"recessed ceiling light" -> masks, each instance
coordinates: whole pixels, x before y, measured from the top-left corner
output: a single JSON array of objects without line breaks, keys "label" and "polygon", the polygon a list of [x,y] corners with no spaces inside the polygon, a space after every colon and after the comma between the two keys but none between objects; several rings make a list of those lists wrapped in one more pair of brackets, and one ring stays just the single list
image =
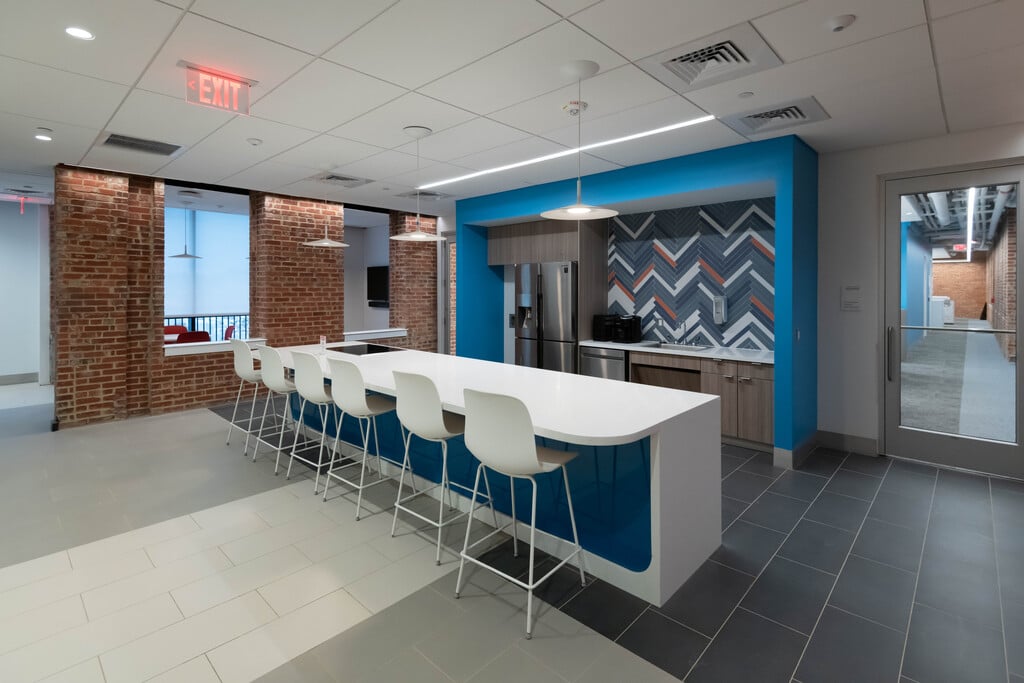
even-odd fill
[{"label": "recessed ceiling light", "polygon": [[832,32],[836,33],[841,32],[847,28],[855,22],[856,16],[852,14],[845,14],[836,16],[828,20],[825,25]]},{"label": "recessed ceiling light", "polygon": [[70,36],[78,39],[90,41],[96,37],[89,31],[80,27],[66,27],[65,32]]},{"label": "recessed ceiling light", "polygon": [[42,127],[37,127],[35,135],[34,134],[35,139],[42,141],[52,141],[52,135],[53,131],[50,129]]},{"label": "recessed ceiling light", "polygon": [[246,138],[246,142],[255,147],[263,144],[263,140],[259,138],[254,137]]}]

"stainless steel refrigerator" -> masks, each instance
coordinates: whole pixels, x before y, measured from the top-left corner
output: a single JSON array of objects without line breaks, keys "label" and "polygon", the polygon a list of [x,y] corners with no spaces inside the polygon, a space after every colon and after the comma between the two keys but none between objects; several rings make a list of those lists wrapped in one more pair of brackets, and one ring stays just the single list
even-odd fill
[{"label": "stainless steel refrigerator", "polygon": [[576,373],[577,339],[577,264],[573,262],[523,263],[515,266],[515,364],[573,373]]}]

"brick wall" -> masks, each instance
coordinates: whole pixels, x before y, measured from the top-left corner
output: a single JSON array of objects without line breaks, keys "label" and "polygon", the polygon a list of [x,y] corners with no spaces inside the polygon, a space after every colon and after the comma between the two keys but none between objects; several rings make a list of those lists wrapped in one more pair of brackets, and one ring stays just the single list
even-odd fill
[{"label": "brick wall", "polygon": [[[994,300],[992,304],[989,319],[993,327],[1004,329],[1015,329],[1017,316],[1016,301],[1017,267],[1017,224],[1016,211],[1007,210],[1004,219],[989,257],[989,276],[991,283],[991,295]],[[1015,335],[999,333],[996,337],[1007,359],[1016,360],[1016,344]]]},{"label": "brick wall", "polygon": [[456,356],[456,324],[455,326],[456,315],[456,243],[454,239],[450,237],[448,246],[449,250],[449,290],[448,294],[449,298],[449,328],[448,332],[449,336],[449,353]]},{"label": "brick wall", "polygon": [[979,319],[986,300],[987,263],[986,252],[974,252],[971,262],[949,263],[937,261],[933,263],[933,296],[949,296],[955,302],[955,314],[957,318]]},{"label": "brick wall", "polygon": [[[409,335],[404,339],[391,341],[397,346],[428,351],[436,351],[438,347],[437,310],[437,243],[433,242],[420,243],[391,240],[389,253],[390,295],[389,323],[391,327],[406,327]],[[400,212],[390,212],[390,232],[391,236],[415,229],[416,216]],[[421,216],[420,221],[423,231],[430,233],[436,233],[436,218]]]},{"label": "brick wall", "polygon": [[272,347],[315,343],[322,333],[332,340],[342,339],[344,324],[343,249],[308,247],[301,243],[323,237],[325,224],[331,239],[344,241],[343,205],[339,204],[253,192],[250,201],[250,308],[252,336],[266,337]]}]

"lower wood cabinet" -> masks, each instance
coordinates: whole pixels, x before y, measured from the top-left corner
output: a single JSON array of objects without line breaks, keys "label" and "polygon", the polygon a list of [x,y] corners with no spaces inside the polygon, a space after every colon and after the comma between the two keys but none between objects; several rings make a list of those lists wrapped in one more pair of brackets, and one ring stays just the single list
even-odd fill
[{"label": "lower wood cabinet", "polygon": [[703,360],[701,366],[701,392],[720,396],[722,406],[722,435],[754,442],[769,444],[773,443],[773,430],[774,414],[773,407],[774,385],[772,367],[759,364],[717,360]]}]

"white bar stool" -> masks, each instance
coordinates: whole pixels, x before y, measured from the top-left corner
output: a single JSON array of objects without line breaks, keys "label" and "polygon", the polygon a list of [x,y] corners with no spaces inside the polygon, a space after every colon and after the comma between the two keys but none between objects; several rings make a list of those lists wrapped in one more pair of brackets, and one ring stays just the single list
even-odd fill
[{"label": "white bar stool", "polygon": [[[566,466],[577,454],[536,445],[533,425],[527,408],[519,399],[510,396],[465,389],[466,426],[465,437],[467,447],[479,461],[471,501],[471,509],[475,502],[482,472],[486,481],[486,467],[510,477],[511,489],[513,552],[518,557],[514,485],[517,478],[531,481],[532,491],[528,581],[523,582],[468,554],[468,550],[505,529],[507,525],[499,528],[473,543],[469,544],[472,515],[468,521],[455,592],[456,599],[460,593],[465,562],[470,561],[527,590],[526,639],[532,638],[532,606],[534,589],[575,556],[579,555],[579,568],[581,583],[585,584],[581,547],[579,542]],[[575,549],[543,576],[534,580],[537,490],[535,475],[551,472],[561,468]]]},{"label": "white bar stool", "polygon": [[[283,444],[283,438],[288,420],[290,399],[291,394],[296,393],[296,384],[290,380],[279,351],[269,346],[263,346],[258,348],[261,364],[262,380],[268,391],[268,399],[265,405],[252,458],[255,463],[260,442],[266,443],[277,450],[277,458],[275,462],[275,474],[276,476]],[[268,407],[272,406],[275,396],[282,396],[284,400],[280,417],[280,423],[278,433],[278,441],[276,446],[263,438]],[[278,415],[276,407],[271,411],[277,420]]]},{"label": "white bar stool", "polygon": [[243,389],[246,383],[254,384],[253,393],[253,400],[249,418],[245,420],[246,441],[243,450],[243,454],[247,453],[249,438],[255,418],[255,407],[261,379],[261,370],[255,369],[253,352],[244,341],[237,339],[229,339],[230,344],[233,354],[234,368],[236,375],[241,379],[225,443],[229,445],[233,429],[242,429],[241,425],[235,422]]},{"label": "white bar stool", "polygon": [[[396,407],[399,420],[406,431],[405,440],[405,451],[400,478],[391,535],[395,535],[399,511],[403,511],[437,528],[436,564],[440,565],[441,540],[443,527],[468,514],[463,512],[444,518],[444,498],[447,493],[450,509],[454,509],[452,502],[451,483],[448,477],[447,439],[464,433],[465,419],[460,415],[443,410],[436,386],[429,377],[417,374],[394,371],[397,398]],[[442,452],[442,470],[441,481],[437,484],[403,498],[402,491],[406,469],[413,475],[409,456],[411,440],[414,435],[429,441],[440,442]],[[439,487],[441,488],[438,516],[436,520],[427,517],[405,505],[409,500]],[[491,508],[496,527],[497,521],[488,485],[487,490],[487,503]],[[476,508],[470,506],[470,518]]]},{"label": "white bar stool", "polygon": [[[293,462],[297,459],[315,468],[314,495],[318,494],[320,468],[326,464],[323,459],[326,436],[326,423],[332,402],[332,388],[326,384],[319,358],[313,354],[296,351],[292,353],[294,368],[294,378],[296,389],[301,399],[299,411],[299,419],[296,425],[296,438],[293,443],[285,478],[289,478]],[[321,420],[321,437],[317,447],[318,453],[315,461],[299,455],[297,434],[302,424],[306,403],[312,403],[317,406]],[[306,446],[302,450],[309,450],[313,447]],[[336,419],[336,424],[341,421]]]},{"label": "white bar stool", "polygon": [[[362,460],[335,466],[342,422],[338,421],[331,462],[327,472],[323,497],[326,502],[330,481],[332,477],[358,490],[356,520],[360,520],[361,504],[364,489],[384,481],[377,428],[377,416],[395,410],[396,401],[381,395],[367,395],[362,373],[356,364],[347,360],[332,357],[328,359],[333,399],[343,416],[350,415],[358,419],[363,446]],[[377,477],[366,483],[366,474],[368,467],[368,443],[372,427],[377,465]],[[342,474],[345,469],[359,466],[358,481]]]}]

